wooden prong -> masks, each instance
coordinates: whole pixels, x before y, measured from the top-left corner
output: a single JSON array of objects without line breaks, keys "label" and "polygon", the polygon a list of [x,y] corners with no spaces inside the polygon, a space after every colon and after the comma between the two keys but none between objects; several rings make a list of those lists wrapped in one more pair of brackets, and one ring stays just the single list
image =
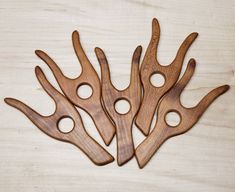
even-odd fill
[{"label": "wooden prong", "polygon": [[57,80],[57,81],[61,81],[61,80],[66,77],[64,75],[58,66],[52,58],[46,53],[40,50],[36,50],[35,53],[35,54],[45,62],[51,70]]},{"label": "wooden prong", "polygon": [[196,105],[198,106],[193,107],[192,110],[193,110],[195,115],[197,115],[197,118],[201,118],[200,117],[205,111],[213,102],[213,101],[221,95],[228,91],[230,87],[229,85],[224,85],[219,87],[218,87],[209,92],[206,96],[204,96],[202,100]]},{"label": "wooden prong", "polygon": [[199,33],[193,32],[195,33],[192,33],[187,37],[186,38],[181,45],[179,49],[173,62],[172,63],[177,70],[180,70],[182,66],[184,58],[188,50],[196,38],[197,38],[198,34]]},{"label": "wooden prong", "polygon": [[36,66],[35,69],[35,73],[38,80],[43,88],[50,96],[50,97],[56,101],[60,101],[58,100],[61,99],[61,93],[58,92],[50,83],[45,76],[45,75],[42,70],[39,66]]},{"label": "wooden prong", "polygon": [[97,47],[96,46],[95,51],[96,55],[100,65],[101,69],[101,79],[102,87],[106,89],[110,89],[113,90],[116,88],[113,85],[111,81],[109,65],[105,54],[101,48]]},{"label": "wooden prong", "polygon": [[[56,63],[44,52],[39,50],[35,51],[36,54],[49,66],[53,73],[61,89],[68,99],[75,105],[82,108],[84,110],[90,115],[93,120],[98,131],[104,141],[106,145],[109,145],[115,133],[115,128],[111,121],[107,116],[105,112],[101,103],[101,89],[99,77],[91,64],[84,51],[81,45],[78,31],[73,31],[72,38],[74,50],[79,60],[82,67],[82,72],[80,76],[74,79],[69,78],[64,76],[62,72]],[[49,82],[46,80],[45,76],[41,70],[37,66],[36,73],[38,77],[40,82],[44,88],[53,99],[60,97],[63,94],[55,94],[55,90],[51,87]],[[92,89],[92,95],[88,98],[83,99],[79,96],[77,92],[78,88],[84,84],[89,85]]]},{"label": "wooden prong", "polygon": [[[104,105],[109,115],[115,124],[116,126],[117,150],[117,161],[119,166],[121,166],[130,160],[134,155],[134,145],[132,135],[132,127],[133,121],[137,112],[139,108],[141,97],[141,90],[139,74],[139,63],[141,52],[141,48],[139,45],[134,52],[132,60],[131,78],[131,82],[129,87],[123,90],[117,90],[113,85],[111,81],[109,67],[106,57],[104,53],[100,48],[96,48],[95,51],[100,64],[101,70],[102,96]],[[115,106],[116,102],[123,99],[127,100],[130,105],[130,109],[127,113],[121,114],[115,110]]]},{"label": "wooden prong", "polygon": [[12,98],[6,98],[4,99],[5,103],[6,103],[11,106],[19,110],[24,113],[27,117],[33,121],[36,119],[43,118],[45,117],[41,115],[35,111],[27,105],[24,103],[16,99]]},{"label": "wooden prong", "polygon": [[[184,41],[181,45],[177,53],[175,58],[170,65],[164,66],[159,63],[157,59],[157,47],[159,42],[160,34],[160,29],[158,21],[155,19],[153,19],[152,26],[152,36],[148,47],[141,65],[140,74],[141,82],[143,86],[143,97],[139,111],[136,118],[136,124],[143,134],[147,136],[150,130],[151,122],[154,116],[154,114],[159,103],[162,98],[174,85],[177,81],[179,77],[182,67],[184,58],[190,46],[196,38],[198,34],[196,33],[191,33]],[[161,86],[154,86],[150,80],[153,74],[161,74],[164,78],[164,84]]]},{"label": "wooden prong", "polygon": [[82,68],[82,72],[86,71],[87,73],[91,71],[94,71],[94,69],[85,53],[83,48],[82,47],[80,40],[80,37],[78,31],[74,31],[72,34],[72,39],[74,50],[80,63]]},{"label": "wooden prong", "polygon": [[139,68],[140,59],[142,50],[142,48],[143,47],[139,46],[135,49],[132,59],[131,74],[130,86],[141,86],[140,83]]},{"label": "wooden prong", "polygon": [[156,54],[159,41],[160,37],[160,28],[158,20],[155,17],[152,21],[152,33],[151,40],[149,44],[148,51],[150,51],[156,58]]},{"label": "wooden prong", "polygon": [[47,117],[41,115],[24,103],[16,99],[12,98],[5,98],[4,101],[9,105],[19,110],[27,116],[40,130],[49,135],[52,137],[55,135],[51,134],[51,130],[47,129],[47,127],[45,126],[40,126],[43,124],[47,124]]},{"label": "wooden prong", "polygon": [[[54,114],[46,117],[39,114],[35,111],[22,102],[18,100],[11,98],[4,98],[5,102],[9,105],[19,110],[25,114],[39,129],[49,136],[62,141],[66,141],[75,145],[83,151],[88,157],[91,161],[97,165],[104,165],[110,163],[115,160],[111,154],[110,154],[92,138],[90,137],[84,129],[82,121],[80,116],[74,107],[72,111],[71,108],[72,105],[68,102],[63,103],[63,111],[57,109]],[[61,118],[65,116],[65,115],[72,118],[74,122],[74,128],[71,132],[67,133],[63,133],[58,130],[58,122]],[[70,107],[69,114],[67,111]],[[61,100],[57,102],[62,102]]]},{"label": "wooden prong", "polygon": [[169,94],[172,94],[180,96],[181,93],[188,83],[193,75],[193,74],[195,70],[196,65],[196,61],[194,59],[190,59],[190,61],[188,63],[186,70],[183,75],[182,77],[169,92]]}]

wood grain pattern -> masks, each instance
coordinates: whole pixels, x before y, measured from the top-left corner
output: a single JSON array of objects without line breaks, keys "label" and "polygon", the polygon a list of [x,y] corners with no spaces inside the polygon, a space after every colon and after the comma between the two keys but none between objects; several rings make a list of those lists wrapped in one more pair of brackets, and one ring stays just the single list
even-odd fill
[{"label": "wood grain pattern", "polygon": [[[44,52],[40,50],[36,50],[35,52],[50,68],[63,92],[70,101],[77,106],[85,110],[92,118],[98,130],[106,145],[109,145],[115,133],[115,129],[112,123],[106,115],[101,103],[101,91],[99,78],[95,70],[91,64],[84,51],[82,47],[79,39],[79,35],[77,31],[74,31],[72,35],[73,46],[76,54],[81,64],[82,68],[82,72],[79,77],[75,78],[76,79],[71,79],[65,76],[64,75],[56,63]],[[89,85],[92,89],[92,94],[89,98],[83,99],[77,93],[77,89],[82,85]]]},{"label": "wood grain pattern", "polygon": [[[141,86],[139,74],[139,64],[142,48],[143,47],[139,46],[135,49],[132,60],[130,84],[125,90],[117,90],[113,85],[110,78],[110,72],[108,64],[107,59],[104,53],[100,48],[96,48],[95,51],[101,67],[101,72],[102,94],[102,98],[106,109],[114,122],[116,126],[117,144],[117,161],[119,166],[124,164],[131,159],[134,155],[134,148],[132,132],[132,127],[133,121],[137,112],[138,111],[141,99]],[[130,109],[127,113],[123,114],[118,113],[115,109],[115,103],[123,98],[128,101],[130,105]]]},{"label": "wood grain pattern", "polygon": [[[152,36],[148,47],[141,65],[141,69],[140,71],[141,77],[141,81],[143,86],[144,92],[143,99],[138,113],[136,119],[136,124],[138,128],[142,131],[144,135],[148,135],[149,133],[151,123],[158,103],[162,97],[177,81],[180,74],[184,59],[186,53],[190,46],[196,38],[198,34],[196,33],[191,33],[184,41],[180,47],[175,58],[171,64],[167,66],[160,65],[156,57],[158,42],[159,44],[160,33],[160,29],[158,21],[154,18],[152,22]],[[165,80],[164,84],[160,87],[156,87],[151,84],[150,79],[152,75],[157,73],[161,74]]]},{"label": "wood grain pattern", "polygon": [[[172,192],[179,191],[183,192],[187,191],[194,192],[202,191],[211,192],[234,192],[235,184],[235,120],[234,116],[235,112],[235,64],[234,60],[235,46],[235,0],[222,1],[214,0],[180,1],[164,0],[123,0],[119,1],[109,0],[100,1],[94,0],[87,1],[81,0],[41,0],[37,1],[27,0],[0,0],[0,121],[0,191],[9,192],[61,192],[70,191],[101,192],[108,191],[117,192],[126,191],[130,192],[157,191]],[[179,137],[174,137],[163,144],[145,168],[140,170],[134,158],[121,168],[115,163],[111,163],[106,166],[95,166],[75,146],[61,142],[41,134],[40,130],[34,127],[31,122],[15,109],[5,104],[3,100],[6,96],[16,97],[25,102],[41,114],[48,115],[54,112],[55,104],[38,83],[33,72],[35,65],[40,65],[51,84],[59,90],[58,85],[48,67],[34,55],[34,50],[39,48],[47,52],[56,62],[67,77],[77,77],[80,67],[71,45],[70,33],[75,29],[79,29],[82,45],[89,59],[99,75],[100,68],[93,50],[96,45],[105,50],[110,63],[113,84],[119,89],[123,89],[128,86],[130,75],[130,59],[135,47],[140,44],[143,48],[142,57],[147,49],[151,34],[151,20],[155,17],[159,20],[161,27],[161,37],[158,48],[158,60],[161,64],[170,63],[173,59],[183,39],[192,32],[196,30],[200,34],[186,55],[182,73],[190,58],[195,58],[198,64],[193,77],[182,93],[181,100],[183,105],[189,107],[193,106],[210,90],[219,85],[228,84],[232,87],[228,92],[216,100],[208,109],[192,129]],[[85,127],[88,132],[98,143],[105,146],[92,120],[88,114],[79,109]],[[132,128],[135,146],[142,142],[145,137],[134,124]],[[112,155],[116,157],[116,138],[107,148]]]},{"label": "wood grain pattern", "polygon": [[[43,116],[39,114],[35,111],[20,101],[12,98],[6,98],[5,102],[13,107],[14,107],[21,111],[42,131],[48,135],[58,140],[65,141],[73,144],[83,151],[90,159],[93,162],[97,165],[104,165],[110,163],[115,159],[110,154],[91,137],[88,134],[84,128],[83,123],[79,114],[71,103],[50,84],[46,78],[40,67],[36,67],[35,70],[36,75],[40,83],[44,89],[50,96],[55,102],[56,106],[56,111],[52,115],[48,116]],[[72,119],[74,123],[73,129],[69,133],[64,133],[59,130],[58,125],[59,121],[64,117],[68,117]]]},{"label": "wood grain pattern", "polygon": [[[147,138],[137,147],[136,152],[136,157],[140,168],[143,168],[148,162],[154,154],[165,141],[171,137],[184,133],[190,129],[193,125],[197,123],[197,122],[205,111],[214,100],[219,96],[225,93],[229,88],[228,84],[223,86],[218,87],[207,94],[195,107],[187,108],[182,105],[180,101],[180,97],[181,93],[191,78],[195,69],[196,63],[195,65],[195,60],[191,59],[188,64],[187,68],[183,76],[177,84],[164,96],[159,105],[158,110],[158,115],[157,120],[155,126],[153,130]],[[166,115],[170,112],[174,112],[178,113],[180,117],[180,123],[176,126],[172,126],[168,125],[165,119]]]}]

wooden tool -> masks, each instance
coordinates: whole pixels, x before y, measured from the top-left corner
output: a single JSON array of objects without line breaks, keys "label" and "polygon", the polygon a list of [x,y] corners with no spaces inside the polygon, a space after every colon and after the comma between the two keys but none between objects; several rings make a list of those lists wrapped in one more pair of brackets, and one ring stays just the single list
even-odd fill
[{"label": "wooden tool", "polygon": [[[194,107],[190,108],[186,108],[181,104],[180,99],[180,95],[183,90],[191,78],[193,74],[195,67],[195,61],[191,59],[187,67],[186,71],[181,79],[161,100],[158,109],[158,116],[157,121],[153,130],[145,140],[137,147],[136,152],[136,157],[140,168],[143,168],[158,149],[168,138],[181,134],[185,133],[187,131],[199,120],[201,116],[208,107],[216,98],[224,93],[229,89],[228,85],[221,86],[213,90],[209,93]],[[165,119],[166,115],[170,112],[174,112],[178,113],[181,119],[179,124],[173,127],[168,125]]]},{"label": "wooden tool", "polygon": [[[140,45],[136,49],[133,55],[132,61],[131,76],[130,85],[126,89],[121,91],[116,89],[113,85],[110,78],[110,73],[108,63],[106,57],[104,53],[100,48],[96,48],[95,51],[101,67],[102,96],[103,102],[105,107],[112,119],[115,123],[116,127],[117,143],[117,157],[118,165],[120,166],[130,160],[134,155],[134,146],[132,136],[132,126],[134,118],[139,108],[140,103],[141,99],[141,85],[139,75],[139,62],[142,49]],[[115,102],[124,99],[130,103],[130,109],[127,113],[123,114],[118,113],[115,109]]]},{"label": "wooden tool", "polygon": [[[50,96],[55,102],[56,106],[56,111],[52,115],[48,116],[43,116],[39,114],[35,111],[20,101],[12,98],[5,98],[5,102],[13,107],[14,107],[21,111],[42,131],[48,135],[56,139],[61,141],[65,141],[73,144],[82,150],[90,159],[93,162],[97,165],[104,165],[109,163],[113,161],[114,159],[108,152],[93,139],[90,137],[84,128],[83,123],[79,114],[73,105],[60,93],[49,83],[41,69],[38,67],[36,67],[35,70],[36,75],[40,83],[44,89]],[[66,133],[61,132],[58,127],[59,121],[67,116],[72,119],[74,123],[74,127],[70,132]]]},{"label": "wooden tool", "polygon": [[[160,65],[156,57],[157,49],[158,44],[160,36],[160,29],[158,21],[154,18],[152,22],[152,37],[151,39],[143,60],[141,65],[140,74],[141,80],[143,87],[144,92],[142,102],[138,113],[136,119],[136,124],[139,129],[147,136],[149,132],[152,120],[158,103],[164,94],[175,84],[179,77],[185,55],[190,46],[197,36],[197,33],[193,33],[188,36],[181,45],[174,60],[170,65],[164,66]],[[160,87],[156,87],[150,83],[150,79],[153,74],[160,74],[164,77],[165,81],[164,85]]]},{"label": "wooden tool", "polygon": [[[79,39],[79,35],[77,31],[74,31],[72,35],[73,46],[76,54],[80,62],[82,67],[82,71],[80,76],[74,79],[71,79],[65,76],[55,62],[44,52],[39,50],[35,51],[35,52],[49,67],[53,73],[59,85],[63,92],[70,101],[75,105],[85,110],[92,118],[98,130],[106,145],[109,145],[115,133],[115,128],[111,121],[107,116],[102,106],[101,99],[101,90],[100,81],[98,76],[95,70],[91,64],[84,51],[82,47]],[[77,89],[83,85],[89,85],[92,89],[92,95],[88,98],[84,99],[80,97],[77,93]]]}]

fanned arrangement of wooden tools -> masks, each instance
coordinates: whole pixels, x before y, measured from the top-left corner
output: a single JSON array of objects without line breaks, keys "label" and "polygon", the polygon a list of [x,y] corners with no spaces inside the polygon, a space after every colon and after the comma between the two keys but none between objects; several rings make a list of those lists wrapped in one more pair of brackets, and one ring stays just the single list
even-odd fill
[{"label": "fanned arrangement of wooden tools", "polygon": [[[186,70],[181,79],[178,80],[182,67],[185,55],[190,46],[197,37],[197,33],[193,33],[188,36],[181,45],[172,63],[166,66],[160,65],[156,57],[158,43],[160,36],[160,28],[157,19],[153,19],[152,24],[152,36],[139,70],[140,57],[142,50],[141,45],[135,49],[132,60],[130,84],[125,90],[118,90],[112,85],[108,62],[104,53],[100,48],[96,48],[95,52],[101,67],[101,81],[85,53],[81,45],[78,32],[73,32],[72,37],[73,46],[76,54],[82,67],[82,72],[80,76],[74,79],[66,77],[55,62],[43,51],[37,50],[36,55],[42,59],[48,66],[51,70],[57,81],[63,93],[62,94],[52,86],[38,65],[35,69],[35,74],[42,87],[55,102],[56,106],[56,110],[51,116],[43,116],[38,113],[25,104],[18,100],[11,98],[5,98],[5,102],[21,111],[41,130],[46,134],[58,140],[68,142],[73,144],[83,151],[91,161],[98,165],[104,165],[114,161],[113,156],[90,136],[85,129],[80,115],[76,108],[76,106],[86,111],[92,118],[98,131],[104,142],[108,146],[116,134],[117,146],[117,162],[119,166],[123,165],[135,156],[140,168],[144,167],[162,144],[169,138],[186,132],[197,122],[208,107],[216,98],[224,93],[230,88],[227,84],[216,88],[207,94],[195,107],[187,108],[182,105],[180,101],[180,97],[181,93],[193,75],[196,65],[195,60],[191,59],[188,63]],[[137,126],[146,137],[136,149],[134,146],[132,132],[133,122]],[[72,130],[66,133],[61,131],[58,126],[59,122],[66,117],[72,118],[74,125]],[[130,104],[130,108],[128,112],[124,114],[120,114],[115,108],[115,103],[122,99],[126,100]],[[83,85],[89,85],[92,89],[92,95],[85,99],[80,97],[77,92],[78,88]],[[180,122],[175,126],[169,125],[166,120],[166,115],[171,112],[176,112],[180,118]],[[164,84],[159,87],[154,86],[150,80],[151,76],[155,74],[161,74],[164,78]],[[150,125],[157,110],[157,119],[153,129],[150,133]]]}]

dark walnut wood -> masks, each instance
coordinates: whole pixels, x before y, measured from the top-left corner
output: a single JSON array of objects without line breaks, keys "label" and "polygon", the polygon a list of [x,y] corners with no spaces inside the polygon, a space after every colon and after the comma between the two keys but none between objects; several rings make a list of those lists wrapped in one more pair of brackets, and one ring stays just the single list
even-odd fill
[{"label": "dark walnut wood", "polygon": [[[117,146],[117,161],[119,166],[124,164],[131,159],[134,155],[134,146],[132,136],[132,127],[133,121],[137,112],[138,111],[141,99],[141,84],[139,76],[139,62],[142,49],[140,45],[136,49],[133,55],[132,61],[130,85],[126,89],[121,91],[116,89],[113,85],[110,78],[110,73],[108,63],[106,57],[104,53],[100,48],[96,48],[95,51],[101,67],[102,96],[103,102],[106,109],[114,122],[116,126]],[[118,113],[115,109],[115,103],[123,98],[128,101],[130,105],[130,109],[127,113],[123,114]]]},{"label": "dark walnut wood", "polygon": [[[182,105],[180,101],[180,97],[181,93],[191,78],[193,74],[195,67],[195,60],[191,59],[183,76],[177,84],[164,96],[160,102],[157,112],[158,112],[158,117],[155,126],[153,130],[145,140],[137,147],[136,152],[136,157],[140,168],[143,168],[151,158],[158,149],[165,141],[171,137],[184,133],[190,129],[200,118],[204,112],[208,107],[216,98],[224,93],[229,89],[228,85],[221,86],[216,88],[210,92],[194,107],[190,108],[186,108]],[[174,112],[178,113],[181,119],[178,125],[173,127],[168,125],[165,119],[166,115],[170,112]]]},{"label": "dark walnut wood", "polygon": [[[59,85],[63,92],[70,101],[75,105],[83,109],[90,115],[94,122],[98,130],[106,145],[109,145],[112,139],[115,134],[115,128],[111,121],[107,116],[102,106],[101,99],[101,87],[99,78],[95,70],[86,55],[81,45],[78,32],[74,31],[72,35],[72,40],[74,49],[80,63],[81,63],[82,71],[80,76],[74,79],[71,79],[65,76],[64,75],[56,63],[44,52],[40,50],[35,51],[38,56],[47,64],[53,73]],[[92,89],[92,95],[88,98],[84,99],[79,97],[76,90],[82,85],[89,85]]]},{"label": "dark walnut wood", "polygon": [[[92,138],[88,134],[84,128],[83,123],[79,114],[73,105],[60,93],[49,83],[41,69],[38,67],[36,67],[35,70],[36,75],[40,83],[44,89],[50,96],[55,102],[56,106],[56,111],[52,115],[48,116],[43,116],[39,114],[35,111],[20,101],[12,98],[5,98],[5,102],[13,107],[14,107],[21,111],[42,131],[48,135],[58,140],[68,142],[73,144],[82,150],[90,159],[93,162],[97,165],[104,165],[110,163],[115,159],[107,151]],[[72,119],[74,123],[74,127],[70,132],[66,133],[61,132],[58,127],[58,124],[61,119],[67,117]]]},{"label": "dark walnut wood", "polygon": [[[188,36],[181,45],[179,49],[175,58],[171,64],[166,66],[160,65],[156,57],[158,42],[159,44],[160,32],[160,28],[157,19],[153,19],[152,24],[152,36],[146,52],[143,60],[141,65],[140,74],[141,80],[143,87],[143,99],[138,113],[136,119],[136,124],[139,129],[147,136],[149,132],[152,120],[158,104],[163,95],[176,83],[179,77],[185,55],[190,46],[196,38],[198,34],[197,33],[193,33]],[[152,75],[157,73],[161,74],[164,77],[165,81],[164,85],[160,87],[156,87],[151,84],[150,79]]]}]

